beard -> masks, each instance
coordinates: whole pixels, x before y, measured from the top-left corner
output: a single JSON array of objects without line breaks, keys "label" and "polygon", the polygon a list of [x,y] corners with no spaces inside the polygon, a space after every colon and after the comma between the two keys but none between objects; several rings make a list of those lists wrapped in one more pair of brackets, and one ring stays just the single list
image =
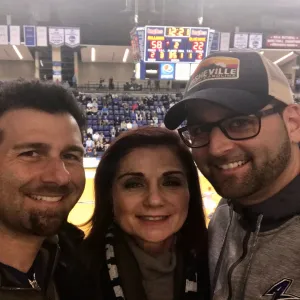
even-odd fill
[{"label": "beard", "polygon": [[34,236],[48,237],[57,234],[62,226],[67,220],[68,216],[68,213],[63,211],[58,212],[52,211],[39,211],[35,210],[37,211],[31,211],[29,214],[29,219],[27,231],[31,234],[36,235]]},{"label": "beard", "polygon": [[[248,164],[251,164],[248,172],[239,178],[233,175],[228,177],[222,181],[218,180],[212,173],[207,174],[203,173],[204,176],[208,179],[215,189],[218,194],[223,197],[228,199],[235,200],[246,198],[271,185],[283,172],[286,168],[291,158],[291,145],[286,131],[286,133],[281,140],[280,145],[277,145],[274,151],[270,150],[269,155],[265,162],[259,165],[255,164],[251,158],[251,154],[244,154],[240,155],[247,161],[250,157]],[[258,151],[258,157],[259,155],[259,149]]]}]

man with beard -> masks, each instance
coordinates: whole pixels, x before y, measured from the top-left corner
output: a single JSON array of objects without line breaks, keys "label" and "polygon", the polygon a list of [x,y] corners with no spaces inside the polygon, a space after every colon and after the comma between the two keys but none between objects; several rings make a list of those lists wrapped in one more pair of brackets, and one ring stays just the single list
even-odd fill
[{"label": "man with beard", "polygon": [[293,96],[288,82],[280,68],[256,52],[220,52],[210,56],[202,61],[188,83],[183,100],[170,109],[165,118],[165,125],[170,129],[176,129],[186,119],[188,124],[178,130],[186,145],[192,148],[194,158],[201,172],[211,183],[219,194],[223,197],[209,225],[209,248],[212,296],[213,300],[274,299],[300,299],[300,260],[299,256],[300,242],[300,155],[299,151],[300,133],[300,106],[293,103]]},{"label": "man with beard", "polygon": [[[67,245],[73,243],[66,240],[58,241],[55,235],[60,232],[66,239],[74,230],[77,237],[76,230],[66,223],[68,215],[82,194],[85,184],[85,177],[83,165],[83,149],[81,131],[84,125],[83,115],[73,95],[62,87],[54,84],[37,82],[16,81],[3,84],[0,89],[0,164],[1,168],[0,177],[0,300],[9,300],[27,299],[36,300],[59,300],[58,286],[63,284],[57,281],[58,276],[57,271],[62,263],[62,258],[70,255],[63,251]],[[62,226],[67,228],[67,233],[61,231]],[[63,244],[61,256],[58,248]]]}]

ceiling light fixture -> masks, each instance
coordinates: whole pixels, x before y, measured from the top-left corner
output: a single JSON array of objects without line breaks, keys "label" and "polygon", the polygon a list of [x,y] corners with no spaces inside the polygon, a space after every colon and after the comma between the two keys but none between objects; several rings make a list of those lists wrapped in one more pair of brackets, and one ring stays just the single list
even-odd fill
[{"label": "ceiling light fixture", "polygon": [[96,58],[96,50],[93,46],[91,49],[91,61],[94,62],[95,62]]},{"label": "ceiling light fixture", "polygon": [[21,61],[23,59],[23,57],[16,45],[14,45],[12,46],[14,50],[18,56]]},{"label": "ceiling light fixture", "polygon": [[283,56],[274,62],[274,64],[277,64],[283,61],[294,54],[294,52],[291,52]]},{"label": "ceiling light fixture", "polygon": [[126,63],[128,58],[129,53],[129,49],[127,48],[126,48],[123,59],[123,62]]}]

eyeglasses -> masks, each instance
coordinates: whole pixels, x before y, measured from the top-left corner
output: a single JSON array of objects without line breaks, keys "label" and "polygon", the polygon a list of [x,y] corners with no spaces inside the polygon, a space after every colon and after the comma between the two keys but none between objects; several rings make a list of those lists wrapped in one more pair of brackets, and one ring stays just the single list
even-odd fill
[{"label": "eyeglasses", "polygon": [[210,133],[214,127],[218,127],[228,139],[235,140],[245,140],[250,139],[256,137],[260,133],[261,127],[261,118],[264,117],[281,112],[283,108],[279,106],[277,106],[270,109],[258,112],[258,113],[246,116],[242,115],[229,118],[223,119],[217,122],[209,123],[200,125],[196,125],[186,126],[178,129],[179,134],[183,141],[188,147],[193,148],[199,148],[207,146],[210,142]]}]

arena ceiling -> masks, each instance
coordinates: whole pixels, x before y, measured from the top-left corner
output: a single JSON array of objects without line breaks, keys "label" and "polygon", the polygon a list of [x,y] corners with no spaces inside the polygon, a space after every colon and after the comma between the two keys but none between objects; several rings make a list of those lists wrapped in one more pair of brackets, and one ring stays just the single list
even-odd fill
[{"label": "arena ceiling", "polygon": [[[233,31],[237,25],[241,31],[264,32],[288,34],[300,34],[300,21],[298,15],[300,4],[300,0],[181,0],[139,0],[139,22],[141,26],[151,24],[197,26],[199,16],[204,12],[204,26],[208,26],[221,31]],[[6,14],[11,14],[13,24],[20,25],[27,25],[80,26],[82,34],[82,43],[94,45],[129,45],[129,33],[133,26],[133,10],[124,11],[126,7],[125,3],[135,2],[132,0],[30,0],[0,0],[0,24],[6,24]]]}]

